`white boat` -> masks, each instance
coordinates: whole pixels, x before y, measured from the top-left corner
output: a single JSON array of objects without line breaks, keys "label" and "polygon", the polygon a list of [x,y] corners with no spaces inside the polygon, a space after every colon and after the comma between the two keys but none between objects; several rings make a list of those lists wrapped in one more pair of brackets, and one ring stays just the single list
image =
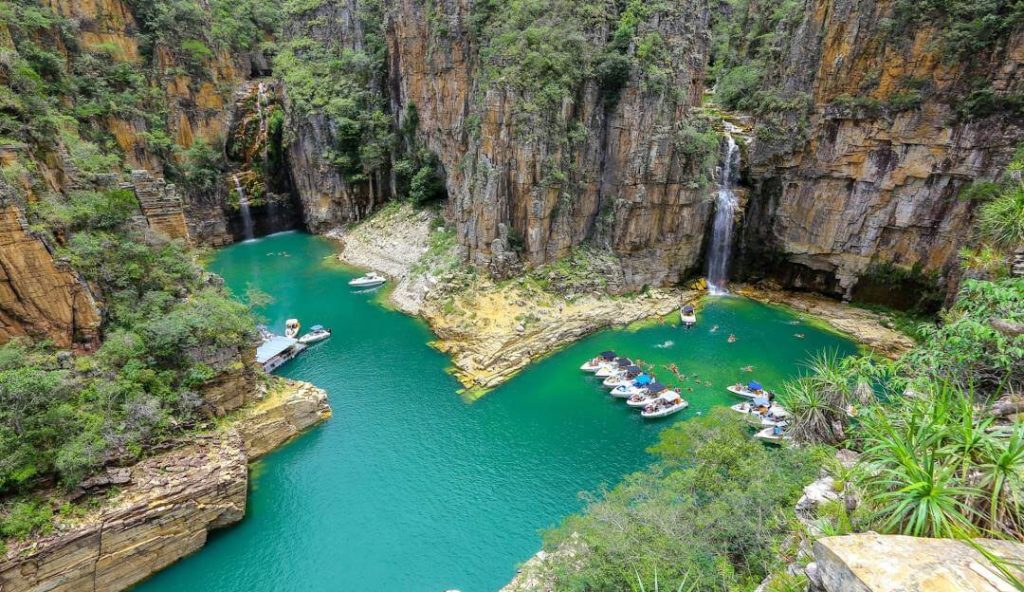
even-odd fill
[{"label": "white boat", "polygon": [[608,378],[626,370],[630,366],[632,365],[632,361],[627,358],[616,358],[612,363],[595,371],[595,376],[599,378]]},{"label": "white boat", "polygon": [[644,408],[656,401],[661,394],[665,391],[666,387],[660,383],[654,382],[644,388],[640,392],[630,396],[626,402],[628,406],[636,408]]},{"label": "white boat", "polygon": [[769,406],[760,406],[750,403],[744,402],[729,407],[734,411],[744,414],[749,420],[751,424],[761,426],[778,426],[783,427],[788,425],[788,412],[780,406],[775,404],[769,404]]},{"label": "white boat", "polygon": [[320,325],[315,325],[311,327],[310,331],[298,339],[299,342],[305,344],[310,344],[325,340],[330,337],[332,333],[331,329],[327,329]]},{"label": "white boat", "polygon": [[680,308],[680,314],[681,322],[688,328],[696,324],[697,320],[695,314],[695,308],[691,305],[685,305]]},{"label": "white boat", "polygon": [[745,385],[741,383],[734,385],[728,386],[727,390],[739,396],[752,399],[756,397],[768,396],[768,393],[759,382],[751,381]]},{"label": "white boat", "polygon": [[287,319],[285,327],[285,336],[292,339],[296,339],[298,335],[301,325],[297,319]]},{"label": "white boat", "polygon": [[625,371],[621,371],[612,376],[606,378],[602,384],[606,387],[611,388],[615,388],[619,386],[631,386],[640,373],[640,369],[636,367],[631,367],[631,369]]},{"label": "white boat", "polygon": [[784,441],[789,439],[780,426],[772,426],[770,427],[766,427],[755,434],[755,438],[764,442],[774,444],[780,444]]},{"label": "white boat", "polygon": [[634,395],[638,394],[642,394],[646,392],[646,388],[642,387],[638,387],[631,383],[630,384],[617,386],[609,393],[616,398],[628,399]]},{"label": "white boat", "polygon": [[256,360],[264,369],[268,373],[272,372],[286,362],[295,357],[305,349],[306,345],[298,342],[296,339],[284,336],[272,336],[256,349]]},{"label": "white boat", "polygon": [[659,395],[653,402],[643,409],[641,416],[645,418],[659,418],[668,416],[684,409],[689,405],[676,391],[666,391]]},{"label": "white boat", "polygon": [[361,277],[352,280],[347,284],[352,287],[361,288],[377,287],[385,283],[387,279],[375,272],[370,272]]},{"label": "white boat", "polygon": [[610,394],[614,397],[619,398],[628,399],[637,394],[645,394],[648,390],[651,381],[651,377],[645,374],[641,374],[632,380],[627,384],[621,384],[612,389]]},{"label": "white boat", "polygon": [[603,368],[615,368],[615,362],[616,356],[613,351],[604,351],[596,357],[584,363],[580,368],[584,372],[596,373]]}]

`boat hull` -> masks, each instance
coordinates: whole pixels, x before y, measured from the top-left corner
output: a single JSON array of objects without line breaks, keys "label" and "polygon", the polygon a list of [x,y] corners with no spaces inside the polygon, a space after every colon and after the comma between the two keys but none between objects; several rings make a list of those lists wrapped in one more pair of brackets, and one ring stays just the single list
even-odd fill
[{"label": "boat hull", "polygon": [[648,419],[655,419],[668,416],[683,410],[688,407],[688,403],[684,402],[683,403],[666,408],[650,412],[645,411],[641,412],[641,416]]}]

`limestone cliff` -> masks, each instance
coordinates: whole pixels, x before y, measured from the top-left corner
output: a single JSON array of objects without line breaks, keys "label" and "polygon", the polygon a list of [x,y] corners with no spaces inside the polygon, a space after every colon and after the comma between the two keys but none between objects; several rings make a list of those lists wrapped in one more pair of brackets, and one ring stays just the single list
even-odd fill
[{"label": "limestone cliff", "polygon": [[59,347],[81,346],[91,348],[98,344],[101,319],[100,309],[88,285],[66,264],[56,260],[45,242],[32,234],[20,209],[0,199],[0,344],[16,337],[28,337],[51,340]]},{"label": "limestone cliff", "polygon": [[[923,293],[936,292],[928,305],[941,304],[943,290],[955,285],[954,269],[958,250],[970,236],[973,204],[956,196],[970,181],[997,177],[1024,135],[1024,120],[1012,109],[969,108],[984,96],[991,104],[1010,103],[1024,91],[1024,31],[1016,30],[1001,43],[972,57],[950,58],[945,29],[927,20],[894,33],[895,1],[816,0],[806,3],[801,17],[779,34],[787,40],[776,62],[768,64],[763,90],[789,106],[761,115],[749,155],[749,180],[754,190],[746,208],[737,273],[749,278],[774,277],[789,286],[869,301],[883,299],[898,305],[919,304]],[[891,289],[898,282],[905,285],[902,296]],[[782,114],[786,126],[769,120]]]},{"label": "limestone cliff", "polygon": [[111,469],[82,483],[94,497],[105,486],[118,485],[118,491],[85,516],[73,522],[59,524],[56,533],[36,540],[9,542],[7,555],[0,558],[0,591],[9,592],[44,590],[67,592],[115,592],[131,586],[204,546],[209,531],[240,521],[245,513],[248,483],[248,464],[299,432],[331,416],[325,392],[306,383],[281,382],[256,406],[244,410],[221,431],[192,438],[186,445],[148,459],[126,469]]}]

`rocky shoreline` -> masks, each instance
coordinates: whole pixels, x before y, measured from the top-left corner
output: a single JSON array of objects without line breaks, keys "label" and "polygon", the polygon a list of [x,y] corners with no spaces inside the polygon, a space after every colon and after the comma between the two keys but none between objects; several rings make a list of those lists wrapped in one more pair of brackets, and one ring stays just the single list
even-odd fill
[{"label": "rocky shoreline", "polygon": [[[341,262],[382,272],[394,280],[387,297],[392,305],[406,313],[424,318],[438,338],[432,345],[450,356],[456,376],[473,398],[503,383],[534,360],[547,355],[587,335],[608,327],[622,327],[638,321],[668,315],[686,303],[697,303],[705,292],[701,289],[652,289],[639,294],[615,296],[595,289],[565,296],[525,275],[501,283],[471,272],[458,263],[462,254],[452,242],[449,253],[437,246],[444,230],[437,215],[405,204],[387,209],[358,225],[327,234],[341,242]],[[737,293],[763,302],[784,305],[821,320],[884,356],[894,357],[913,347],[913,340],[885,326],[883,315],[814,295],[742,286]]]},{"label": "rocky shoreline", "polygon": [[88,493],[102,500],[85,515],[57,523],[53,534],[11,544],[0,562],[0,590],[11,592],[46,590],[57,592],[101,591],[112,592],[128,588],[203,547],[209,531],[238,522],[245,514],[248,486],[248,464],[305,429],[330,417],[331,411],[325,391],[307,383],[274,379],[271,387],[262,400],[233,414],[218,430],[190,437],[182,446],[144,460],[131,467],[109,469],[87,481],[97,489]]}]

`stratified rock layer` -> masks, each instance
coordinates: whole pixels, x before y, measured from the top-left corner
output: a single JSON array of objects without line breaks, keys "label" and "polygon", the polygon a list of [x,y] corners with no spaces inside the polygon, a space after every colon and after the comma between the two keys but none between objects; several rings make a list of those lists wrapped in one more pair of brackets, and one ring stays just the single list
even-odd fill
[{"label": "stratified rock layer", "polygon": [[[539,98],[505,84],[488,84],[469,26],[473,4],[465,0],[446,1],[428,9],[415,0],[398,0],[388,10],[388,39],[396,114],[413,104],[419,117],[419,135],[442,162],[447,178],[449,215],[455,222],[459,242],[467,248],[471,261],[504,276],[516,270],[512,242],[521,242],[522,257],[532,264],[548,262],[567,254],[571,248],[589,240],[615,252],[622,260],[627,288],[676,283],[697,266],[711,209],[709,188],[701,184],[704,163],[685,153],[679,134],[701,97],[703,72],[707,57],[707,5],[693,0],[660,7],[639,24],[637,34],[658,34],[671,57],[667,81],[653,82],[641,68],[633,68],[613,106],[593,79],[584,81],[576,96],[550,112],[530,113],[526,106]],[[610,33],[605,30],[588,31],[588,43],[603,45]],[[578,139],[566,140],[571,129],[579,129]],[[434,23],[445,22],[443,34]]]},{"label": "stratified rock layer", "polygon": [[6,592],[49,590],[63,592],[101,592],[122,590],[204,546],[209,530],[236,522],[244,516],[247,490],[247,460],[241,438],[233,431],[225,434],[200,438],[193,445],[141,462],[131,470],[131,485],[111,500],[99,514],[86,520],[83,525],[33,543],[8,555],[9,559],[0,562],[0,588]]},{"label": "stratified rock layer", "polygon": [[241,416],[230,427],[216,433],[191,438],[188,445],[148,459],[128,469],[108,470],[82,484],[84,488],[117,484],[121,491],[74,525],[61,525],[56,534],[30,541],[8,542],[8,554],[0,560],[0,589],[4,592],[117,592],[131,586],[204,546],[209,531],[241,520],[245,512],[248,482],[248,463],[285,442],[297,433],[331,416],[325,392],[309,384],[293,381],[280,381],[261,403],[240,412]]},{"label": "stratified rock layer", "polygon": [[87,285],[66,265],[56,261],[44,242],[31,234],[19,208],[0,202],[0,344],[16,337],[32,337],[52,340],[58,347],[68,347],[76,344],[92,346],[97,343],[101,317],[100,311]]},{"label": "stratified rock layer", "polygon": [[[1009,111],[968,121],[960,110],[971,80],[981,80],[997,96],[1019,96],[1024,90],[1024,31],[1015,32],[991,55],[982,55],[972,71],[966,59],[950,59],[944,52],[946,31],[927,25],[907,26],[900,36],[891,33],[895,3],[891,0],[812,0],[793,30],[781,32],[790,42],[765,74],[772,91],[785,100],[812,104],[807,121],[788,135],[772,131],[761,123],[750,153],[750,180],[755,188],[746,210],[738,271],[749,279],[773,275],[788,287],[810,289],[838,296],[905,306],[917,304],[925,290],[939,291],[931,305],[941,304],[941,290],[955,288],[957,253],[970,236],[974,203],[956,197],[973,180],[997,178],[1024,135],[1024,121]],[[914,273],[902,290],[894,290],[893,282],[878,277],[888,264]]]}]

